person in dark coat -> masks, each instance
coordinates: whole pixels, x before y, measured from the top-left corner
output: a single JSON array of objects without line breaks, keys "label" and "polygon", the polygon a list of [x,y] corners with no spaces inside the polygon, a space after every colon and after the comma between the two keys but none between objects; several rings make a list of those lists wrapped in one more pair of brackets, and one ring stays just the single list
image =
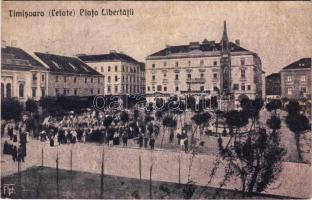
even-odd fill
[{"label": "person in dark coat", "polygon": [[13,139],[13,129],[12,125],[9,125],[8,130],[8,134],[10,138],[11,142]]},{"label": "person in dark coat", "polygon": [[170,129],[169,142],[170,143],[172,143],[174,138],[174,133],[173,129]]},{"label": "person in dark coat", "polygon": [[123,142],[123,147],[127,147],[128,137],[128,130],[123,130],[122,138]]},{"label": "person in dark coat", "polygon": [[140,149],[141,148],[143,147],[143,133],[139,133],[138,140]]},{"label": "person in dark coat", "polygon": [[154,148],[155,140],[155,134],[153,133],[151,133],[150,142],[149,141],[150,145],[150,147],[153,151]]},{"label": "person in dark coat", "polygon": [[50,142],[50,146],[53,147],[54,145],[54,137],[51,137]]},{"label": "person in dark coat", "polygon": [[186,153],[188,152],[188,138],[186,137],[184,141],[185,154]]},{"label": "person in dark coat", "polygon": [[17,161],[17,148],[14,144],[14,146],[12,150],[12,158],[14,162]]}]

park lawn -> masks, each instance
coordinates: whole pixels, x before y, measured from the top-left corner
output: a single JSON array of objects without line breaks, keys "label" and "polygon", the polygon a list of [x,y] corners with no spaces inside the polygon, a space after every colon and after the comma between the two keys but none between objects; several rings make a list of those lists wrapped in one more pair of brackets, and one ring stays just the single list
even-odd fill
[{"label": "park lawn", "polygon": [[[18,194],[10,197],[15,198],[74,198],[93,199],[100,198],[100,188],[101,176],[98,174],[83,172],[64,170],[59,170],[59,197],[57,197],[56,182],[56,169],[45,167],[42,170],[41,167],[33,167],[22,172],[21,176],[22,192],[20,197]],[[121,177],[105,175],[104,178],[104,189],[103,198],[108,199],[135,199],[142,198],[146,199],[150,198],[149,187],[149,180],[143,180]],[[152,198],[159,199],[179,199],[186,198],[185,185],[179,185],[175,183],[168,183],[166,182],[152,181]],[[241,193],[229,190],[220,190],[218,195],[216,194],[217,190],[216,188],[194,186],[195,190],[191,198],[233,198],[237,199],[243,197]],[[1,184],[13,184],[18,185],[18,178],[17,173],[9,176],[1,178]],[[256,194],[247,198],[282,198],[278,196]]]}]

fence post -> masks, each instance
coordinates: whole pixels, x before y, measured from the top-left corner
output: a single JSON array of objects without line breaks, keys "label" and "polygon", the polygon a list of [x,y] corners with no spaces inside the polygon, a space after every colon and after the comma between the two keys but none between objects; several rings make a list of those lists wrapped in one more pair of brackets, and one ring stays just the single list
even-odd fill
[{"label": "fence post", "polygon": [[103,191],[104,187],[103,189],[104,185],[104,147],[103,145],[102,155],[101,170],[101,187],[100,194],[100,198],[103,198],[103,194],[104,190]]},{"label": "fence post", "polygon": [[178,181],[180,182],[178,182],[180,186],[181,182],[181,154],[179,154],[178,165],[179,168],[178,171],[179,178],[178,176],[179,180]]},{"label": "fence post", "polygon": [[18,198],[22,198],[22,194],[21,181],[21,164],[19,160],[18,163]]},{"label": "fence post", "polygon": [[59,170],[58,163],[59,165],[58,161],[59,163],[58,151],[57,149],[56,167],[56,182],[57,186],[56,184],[57,188],[57,198],[59,198]]},{"label": "fence post", "polygon": [[70,172],[72,172],[72,148],[70,151]]},{"label": "fence post", "polygon": [[41,169],[43,169],[44,161],[44,151],[42,146],[41,157],[42,157],[41,164]]},{"label": "fence post", "polygon": [[139,171],[140,181],[141,179],[141,172],[142,168],[141,163],[141,154],[139,157]]},{"label": "fence post", "polygon": [[152,199],[152,166],[151,164],[150,171],[150,182],[149,187],[150,199]]}]

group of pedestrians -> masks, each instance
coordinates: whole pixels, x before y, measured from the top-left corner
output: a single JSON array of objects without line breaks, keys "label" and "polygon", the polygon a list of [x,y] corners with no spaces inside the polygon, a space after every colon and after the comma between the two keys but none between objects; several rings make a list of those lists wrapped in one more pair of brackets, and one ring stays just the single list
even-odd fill
[{"label": "group of pedestrians", "polygon": [[104,143],[108,145],[121,145],[124,147],[128,147],[128,141],[131,140],[135,141],[140,148],[148,148],[155,149],[155,140],[159,133],[159,125],[156,124],[150,121],[148,122],[144,121],[144,114],[134,119],[131,112],[127,112],[127,115],[131,116],[127,122],[120,120],[120,112],[104,112],[86,111],[86,112],[79,114],[72,113],[59,120],[55,117],[49,117],[44,120],[42,124],[39,139],[42,141],[50,140],[50,146],[80,142],[95,142]]},{"label": "group of pedestrians", "polygon": [[24,162],[25,158],[27,154],[27,148],[26,148],[28,133],[26,129],[25,123],[20,123],[8,122],[1,131],[3,131],[2,134],[5,130],[3,129],[6,128],[7,133],[9,137],[9,140],[4,141],[3,152],[5,154],[12,155],[12,159],[15,163],[15,161],[20,162]]}]

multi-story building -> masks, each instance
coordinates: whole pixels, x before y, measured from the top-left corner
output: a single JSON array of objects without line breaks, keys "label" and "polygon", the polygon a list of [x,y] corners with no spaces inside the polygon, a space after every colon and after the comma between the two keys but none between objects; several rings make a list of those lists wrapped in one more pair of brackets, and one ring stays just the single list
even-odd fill
[{"label": "multi-story building", "polygon": [[115,95],[138,94],[144,94],[145,90],[145,68],[144,63],[139,62],[131,57],[125,54],[114,51],[110,51],[110,54],[90,55],[80,55],[78,56],[81,60],[89,65],[94,69],[100,73],[105,76],[105,83],[106,81],[105,90],[105,94],[110,95]]},{"label": "multi-story building", "polygon": [[1,57],[1,98],[9,98],[13,97],[23,102],[30,98],[38,100],[43,96],[47,95],[47,77],[48,69],[35,59],[28,53],[22,49],[10,46],[6,46],[5,42],[2,40]]},{"label": "multi-story building", "polygon": [[296,61],[290,64],[285,67],[280,71],[281,77],[281,93],[282,97],[285,97],[291,99],[299,99],[304,97],[310,99],[311,99],[311,58],[303,58],[301,59]]},{"label": "multi-story building", "polygon": [[222,38],[219,43],[205,39],[202,43],[196,42],[192,42],[187,45],[169,46],[161,50],[150,55],[146,59],[146,96],[152,98],[156,95],[166,97],[173,95],[193,95],[197,96],[206,95],[213,95],[215,90],[225,96],[231,95],[236,99],[246,97],[251,98],[262,97],[264,77],[259,56],[255,53],[240,46],[239,39],[235,43],[229,42],[227,34],[226,24],[224,21],[224,28]]},{"label": "multi-story building", "polygon": [[35,52],[34,54],[38,57],[42,64],[46,66],[49,70],[48,79],[47,78],[48,85],[47,96],[57,96],[61,95],[68,96],[83,96],[104,95],[104,77],[99,73],[76,57],[63,56],[46,53],[41,53]]},{"label": "multi-story building", "polygon": [[280,73],[273,73],[265,77],[266,96],[281,96],[281,77]]}]

